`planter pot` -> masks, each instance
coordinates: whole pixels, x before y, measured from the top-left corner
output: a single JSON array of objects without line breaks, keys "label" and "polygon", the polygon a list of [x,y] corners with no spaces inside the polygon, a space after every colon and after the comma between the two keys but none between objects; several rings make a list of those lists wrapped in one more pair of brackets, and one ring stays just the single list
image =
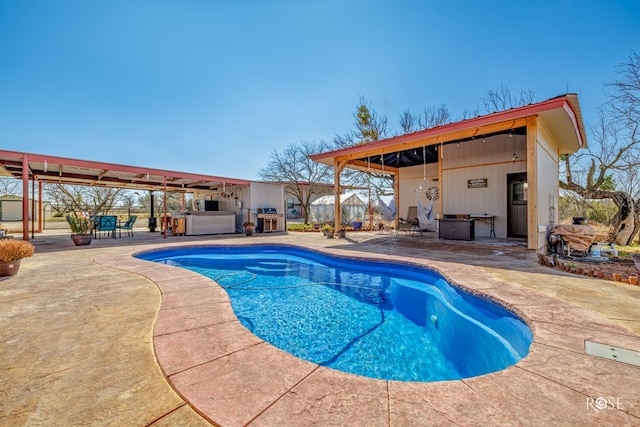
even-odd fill
[{"label": "planter pot", "polygon": [[340,230],[336,232],[337,239],[338,238],[344,238],[346,237],[346,233],[345,230]]},{"label": "planter pot", "polygon": [[334,237],[334,232],[332,231],[325,231],[324,234],[326,238],[330,239]]},{"label": "planter pot", "polygon": [[629,284],[633,285],[637,285],[639,284],[639,280],[638,276],[636,276],[630,275],[628,279],[629,283]]},{"label": "planter pot", "polygon": [[616,281],[621,282],[622,277],[620,273],[613,273],[613,279]]},{"label": "planter pot", "polygon": [[352,222],[352,226],[354,230],[356,230],[361,229],[362,225],[362,222],[360,221],[354,221],[356,222]]},{"label": "planter pot", "polygon": [[8,261],[0,261],[0,276],[12,276],[17,274],[20,266],[20,259],[16,260]]},{"label": "planter pot", "polygon": [[89,245],[91,244],[92,240],[92,235],[90,234],[74,234],[70,236],[72,240],[76,246]]},{"label": "planter pot", "polygon": [[253,233],[253,228],[247,228],[249,227],[245,228],[245,235],[247,236],[251,236]]}]

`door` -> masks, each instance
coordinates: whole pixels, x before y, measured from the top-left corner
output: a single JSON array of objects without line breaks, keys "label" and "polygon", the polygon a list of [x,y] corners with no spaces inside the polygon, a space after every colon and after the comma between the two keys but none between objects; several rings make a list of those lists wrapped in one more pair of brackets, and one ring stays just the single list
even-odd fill
[{"label": "door", "polygon": [[526,172],[525,173],[509,174],[507,179],[508,185],[508,197],[507,222],[508,226],[507,233],[507,237],[527,237],[527,231],[528,188]]}]

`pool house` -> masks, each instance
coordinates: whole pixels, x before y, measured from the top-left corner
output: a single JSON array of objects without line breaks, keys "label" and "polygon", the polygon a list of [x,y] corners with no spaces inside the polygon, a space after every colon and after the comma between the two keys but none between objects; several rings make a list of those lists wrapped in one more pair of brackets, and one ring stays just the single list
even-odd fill
[{"label": "pool house", "polygon": [[[411,207],[427,206],[435,221],[427,227],[438,228],[443,238],[526,238],[528,249],[545,250],[547,230],[558,221],[559,171],[560,156],[576,152],[587,145],[577,94],[566,94],[540,102],[386,139],[313,155],[310,159],[334,167],[335,194],[339,193],[340,174],[346,168],[393,175],[395,200],[397,205],[396,228],[400,217],[405,217]],[[335,207],[336,218],[340,218],[339,200]]]}]

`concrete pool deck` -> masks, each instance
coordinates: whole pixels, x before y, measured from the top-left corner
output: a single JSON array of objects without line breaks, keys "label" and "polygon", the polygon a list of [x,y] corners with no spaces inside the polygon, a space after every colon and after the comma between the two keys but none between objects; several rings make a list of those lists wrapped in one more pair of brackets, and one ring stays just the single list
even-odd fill
[{"label": "concrete pool deck", "polygon": [[[640,421],[640,367],[585,354],[585,339],[640,352],[640,287],[558,272],[538,265],[534,253],[511,241],[441,242],[430,233],[423,237],[378,235],[374,233],[348,233],[347,239],[323,239],[319,233],[283,233],[232,237],[210,236],[160,238],[157,233],[136,230],[133,238],[95,240],[89,247],[74,247],[67,234],[36,235],[36,256],[23,260],[19,275],[0,282],[0,359],[3,375],[0,398],[0,425],[221,425],[364,425],[399,426],[442,425],[639,425]],[[535,336],[529,355],[512,367],[499,372],[458,381],[416,383],[376,380],[339,372],[295,358],[252,335],[236,320],[225,292],[209,280],[189,271],[131,258],[138,251],[173,245],[284,243],[342,255],[419,263],[438,270],[453,282],[502,302],[529,322]]]}]

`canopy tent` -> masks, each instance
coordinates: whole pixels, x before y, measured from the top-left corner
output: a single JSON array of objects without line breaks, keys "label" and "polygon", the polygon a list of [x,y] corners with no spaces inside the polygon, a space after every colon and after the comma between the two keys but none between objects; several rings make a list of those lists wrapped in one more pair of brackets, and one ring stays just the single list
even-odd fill
[{"label": "canopy tent", "polygon": [[[342,223],[347,224],[356,221],[363,221],[366,214],[366,204],[355,194],[340,194],[341,217]],[[335,195],[328,195],[319,198],[310,204],[310,218],[312,222],[324,223],[334,221],[335,213]]]}]

